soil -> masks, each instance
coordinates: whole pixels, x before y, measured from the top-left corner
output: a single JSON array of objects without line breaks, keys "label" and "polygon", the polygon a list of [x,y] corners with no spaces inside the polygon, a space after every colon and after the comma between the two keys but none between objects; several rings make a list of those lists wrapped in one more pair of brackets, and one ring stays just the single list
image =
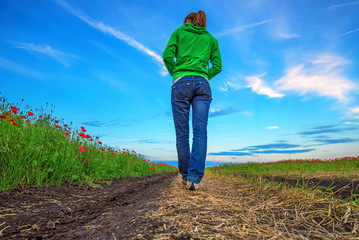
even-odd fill
[{"label": "soil", "polygon": [[130,178],[98,183],[100,187],[91,187],[86,185],[70,184],[59,187],[38,188],[30,187],[0,192],[0,239],[160,239],[321,239],[357,239],[359,235],[359,207],[325,199],[319,199],[313,195],[305,195],[286,189],[279,190],[213,176],[206,174],[200,191],[188,191],[182,187],[178,173],[171,173],[135,178]]},{"label": "soil", "polygon": [[150,211],[155,211],[158,207],[154,201],[171,182],[177,174],[172,173],[146,177],[130,178],[112,181],[107,184],[105,182],[99,183],[100,187],[90,187],[86,185],[70,184],[59,187],[37,188],[21,188],[8,191],[0,192],[0,223],[1,239],[114,239],[114,236],[121,236],[121,239],[133,239],[136,235],[136,230],[143,228],[151,222],[132,221],[134,218]]}]

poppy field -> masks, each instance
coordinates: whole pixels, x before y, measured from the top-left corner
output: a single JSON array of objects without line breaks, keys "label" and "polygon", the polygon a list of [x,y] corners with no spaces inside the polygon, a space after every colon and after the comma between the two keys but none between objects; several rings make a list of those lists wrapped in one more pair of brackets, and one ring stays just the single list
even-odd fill
[{"label": "poppy field", "polygon": [[23,100],[17,104],[8,103],[5,97],[1,97],[0,106],[0,190],[12,189],[21,186],[59,185],[65,183],[83,183],[94,184],[98,181],[103,181],[107,184],[110,181],[117,178],[143,176],[178,171],[173,167],[162,163],[156,164],[135,151],[127,149],[110,147],[103,143],[99,137],[90,135],[84,126],[78,128],[54,116],[55,106],[47,104],[39,109],[33,109],[29,106],[22,107]]}]

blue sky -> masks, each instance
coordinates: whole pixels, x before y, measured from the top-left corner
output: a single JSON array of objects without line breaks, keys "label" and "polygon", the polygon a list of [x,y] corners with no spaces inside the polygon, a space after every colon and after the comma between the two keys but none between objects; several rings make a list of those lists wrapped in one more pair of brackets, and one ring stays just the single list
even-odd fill
[{"label": "blue sky", "polygon": [[55,106],[55,115],[77,127],[84,126],[90,134],[98,136],[108,146],[132,149],[154,160],[176,160],[175,136],[170,101],[171,76],[166,72],[162,60],[162,53],[172,32],[182,24],[184,18],[189,12],[204,10],[207,15],[207,30],[219,40],[224,70],[211,81],[213,100],[211,105],[208,132],[208,161],[238,162],[259,161],[272,161],[284,159],[311,158],[329,159],[338,157],[359,155],[359,16],[359,1],[308,1],[263,0],[245,1],[217,1],[213,0],[193,1],[147,1],[83,0],[69,1],[61,0],[15,1],[5,0],[0,2],[0,91],[10,102],[17,103],[24,97],[24,103],[36,108],[49,103]]}]

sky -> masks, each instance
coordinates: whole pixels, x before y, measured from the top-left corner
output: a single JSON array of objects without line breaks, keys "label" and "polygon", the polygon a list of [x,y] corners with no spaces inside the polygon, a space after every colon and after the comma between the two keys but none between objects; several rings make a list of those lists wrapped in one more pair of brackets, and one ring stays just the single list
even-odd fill
[{"label": "sky", "polygon": [[359,1],[349,0],[288,1],[282,0],[221,0],[177,1],[67,0],[1,0],[0,5],[0,91],[11,103],[18,104],[24,99],[22,106],[28,105],[35,109],[51,104],[55,107],[54,115],[77,128],[84,126],[90,134],[100,137],[101,141],[109,146],[130,149],[142,154],[154,161],[177,160],[175,133],[170,100],[172,78],[165,69],[162,59],[162,53],[172,32],[179,27],[188,13],[204,10],[207,16],[207,30],[218,39],[222,58],[223,71],[210,81],[213,98],[208,125],[208,138],[207,161],[243,163],[248,162],[265,162],[286,159],[333,159],[339,157],[359,155],[359,17]]}]

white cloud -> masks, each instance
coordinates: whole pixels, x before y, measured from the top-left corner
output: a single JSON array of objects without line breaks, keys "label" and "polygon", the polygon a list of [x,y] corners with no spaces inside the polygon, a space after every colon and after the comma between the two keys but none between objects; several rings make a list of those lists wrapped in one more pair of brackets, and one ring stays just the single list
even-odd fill
[{"label": "white cloud", "polygon": [[237,27],[236,27],[219,32],[214,34],[214,36],[218,38],[219,37],[230,34],[233,34],[238,32],[245,31],[247,29],[252,28],[256,26],[268,23],[272,21],[273,20],[265,20],[263,21],[262,21],[250,24],[244,25]]},{"label": "white cloud", "polygon": [[164,64],[161,56],[155,52],[146,47],[141,43],[137,41],[133,38],[117,30],[110,26],[97,21],[91,20],[83,14],[79,12],[74,9],[65,1],[61,0],[57,0],[57,2],[74,15],[79,18],[92,27],[104,33],[114,36],[114,37],[127,43],[128,45],[133,47],[145,54],[151,56],[155,61],[161,67],[160,74],[163,76],[167,75],[168,73]]},{"label": "white cloud", "polygon": [[238,90],[242,87],[241,86],[238,82],[234,81],[228,81],[226,82],[228,86],[236,90]]},{"label": "white cloud", "polygon": [[353,1],[355,2],[344,3],[342,4],[332,5],[327,8],[329,11],[329,9],[333,9],[342,7],[351,6],[359,4],[359,1]]},{"label": "white cloud", "polygon": [[276,37],[280,38],[289,39],[294,38],[298,38],[301,36],[295,33],[292,33],[292,31],[290,28],[288,19],[283,16],[281,16],[281,18],[276,19],[272,25],[273,29],[273,33],[274,33]]},{"label": "white cloud", "polygon": [[318,94],[320,96],[324,96],[334,98],[340,101],[347,101],[349,98],[349,92],[357,88],[357,85],[343,76],[341,74],[343,66],[348,64],[348,61],[340,57],[326,54],[318,57],[306,64],[302,64],[292,68],[288,69],[286,75],[277,81],[275,84],[280,91],[291,91],[296,92],[302,95],[310,93]]},{"label": "white cloud", "polygon": [[284,96],[284,95],[274,90],[267,86],[266,85],[262,79],[261,81],[261,77],[262,77],[266,74],[263,74],[259,76],[251,76],[245,77],[245,79],[248,83],[247,87],[249,87],[255,92],[258,94],[262,95],[266,95],[270,97],[271,98],[280,98]]},{"label": "white cloud", "polygon": [[359,125],[359,123],[347,122],[345,122],[345,124],[350,125]]},{"label": "white cloud", "polygon": [[163,106],[165,106],[165,104],[161,99],[157,98],[156,97],[156,102],[157,102]]},{"label": "white cloud", "polygon": [[282,31],[278,31],[277,34],[278,37],[281,38],[289,39],[292,38],[299,38],[300,36],[301,35],[286,32]]},{"label": "white cloud", "polygon": [[10,60],[6,59],[0,57],[0,68],[2,68],[8,70],[28,76],[36,78],[40,78],[44,76],[42,74],[27,68],[21,65]]},{"label": "white cloud", "polygon": [[357,108],[352,108],[349,110],[353,113],[359,113],[359,107],[355,107]]},{"label": "white cloud", "polygon": [[268,126],[270,127],[267,127],[265,128],[270,130],[273,129],[279,129],[279,127],[277,126]]},{"label": "white cloud", "polygon": [[220,91],[227,93],[229,90],[230,89],[238,90],[242,87],[241,86],[238,80],[234,78],[230,79],[232,80],[223,81],[221,86],[219,87]]},{"label": "white cloud", "polygon": [[333,39],[345,36],[346,35],[359,31],[359,28],[352,30],[341,34],[337,35],[332,38]]},{"label": "white cloud", "polygon": [[69,66],[69,60],[74,58],[78,58],[77,56],[54,49],[49,45],[42,45],[44,46],[34,44],[32,43],[16,43],[16,47],[27,51],[33,53],[39,53],[47,56],[52,58],[66,66]]}]

